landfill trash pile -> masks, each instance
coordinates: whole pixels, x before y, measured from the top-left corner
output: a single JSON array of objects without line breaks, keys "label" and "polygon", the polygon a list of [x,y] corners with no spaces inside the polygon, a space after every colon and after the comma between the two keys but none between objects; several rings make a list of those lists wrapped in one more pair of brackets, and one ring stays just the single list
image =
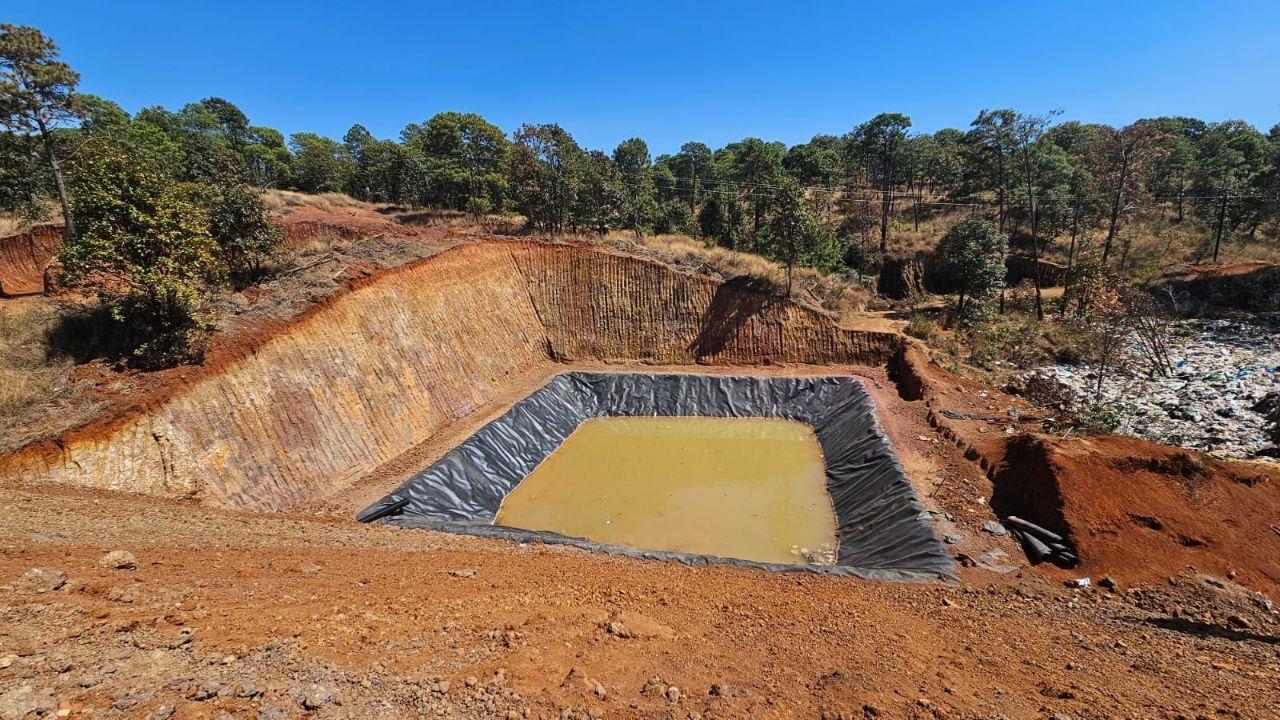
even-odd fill
[{"label": "landfill trash pile", "polygon": [[[1280,397],[1280,316],[1264,316],[1245,322],[1234,320],[1189,320],[1175,323],[1169,349],[1175,370],[1168,376],[1150,373],[1148,366],[1139,360],[1132,360],[1104,378],[1101,401],[1118,408],[1120,424],[1115,431],[1165,444],[1206,451],[1221,457],[1248,458],[1277,457],[1277,446],[1274,407]],[[1024,385],[1056,385],[1066,399],[1065,410],[1078,409],[1092,402],[1097,378],[1094,368],[1086,365],[1058,365],[1038,369],[1020,379]]]}]

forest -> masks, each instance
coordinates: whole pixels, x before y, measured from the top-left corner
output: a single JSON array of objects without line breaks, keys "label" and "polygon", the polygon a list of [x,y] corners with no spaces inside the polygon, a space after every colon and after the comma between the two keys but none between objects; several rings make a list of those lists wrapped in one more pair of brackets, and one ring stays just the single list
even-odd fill
[{"label": "forest", "polygon": [[[0,123],[0,212],[33,220],[61,214],[67,234],[58,260],[65,285],[88,284],[114,295],[113,314],[150,338],[160,326],[183,336],[203,288],[259,275],[278,239],[255,192],[274,188],[313,193],[344,193],[373,203],[519,218],[530,232],[552,235],[618,232],[691,235],[709,244],[860,279],[874,277],[886,258],[935,248],[946,231],[964,216],[980,216],[994,231],[970,227],[977,246],[952,236],[950,247],[992,253],[1011,251],[1082,267],[1121,273],[1217,259],[1235,247],[1274,252],[1280,231],[1280,125],[1265,132],[1243,121],[1168,117],[1138,119],[1122,127],[1068,120],[1058,111],[1031,113],[1006,108],[984,109],[955,128],[916,133],[908,115],[888,112],[794,146],[750,136],[715,149],[695,140],[656,158],[641,136],[624,140],[611,150],[583,148],[558,124],[525,124],[508,132],[474,113],[446,111],[405,127],[397,138],[379,139],[357,123],[340,139],[255,125],[232,101],[212,96],[174,109],[151,105],[131,113],[108,99],[78,92],[79,75],[61,59],[55,42],[33,27],[0,26]],[[1162,251],[1133,251],[1155,225],[1170,238]]]}]

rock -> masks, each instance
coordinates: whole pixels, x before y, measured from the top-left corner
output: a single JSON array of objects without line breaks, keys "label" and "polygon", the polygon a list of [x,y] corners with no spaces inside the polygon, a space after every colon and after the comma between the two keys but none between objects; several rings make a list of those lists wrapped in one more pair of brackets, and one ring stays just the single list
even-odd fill
[{"label": "rock", "polygon": [[1008,531],[1001,523],[994,521],[988,521],[983,524],[982,529],[983,531],[996,536],[1004,536]]},{"label": "rock", "polygon": [[99,562],[99,566],[108,569],[131,571],[136,570],[138,566],[138,562],[136,558],[132,553],[122,550],[113,550],[102,557]]},{"label": "rock", "polygon": [[0,669],[6,669],[12,666],[17,660],[17,655],[7,655],[0,658]]},{"label": "rock", "polygon": [[455,577],[464,578],[470,578],[476,576],[476,570],[467,568],[469,569],[452,570],[449,574]]},{"label": "rock", "polygon": [[222,689],[221,684],[214,680],[204,680],[190,688],[186,696],[191,700],[202,701],[209,700],[217,697]]},{"label": "rock", "polygon": [[31,714],[43,715],[53,710],[55,706],[52,695],[49,691],[33,689],[30,685],[23,685],[0,693],[0,720],[21,720]]},{"label": "rock", "polygon": [[11,588],[18,591],[33,592],[40,593],[58,590],[66,584],[67,580],[66,573],[53,569],[36,567],[29,570],[17,580],[10,584]]},{"label": "rock", "polygon": [[644,614],[623,612],[616,615],[606,626],[607,633],[618,637],[632,639],[659,639],[670,640],[675,638],[676,634],[673,629]]},{"label": "rock", "polygon": [[944,542],[948,544],[958,544],[962,541],[962,537],[960,535],[953,533],[946,533],[943,537]]},{"label": "rock", "polygon": [[316,710],[328,704],[332,699],[332,694],[330,690],[323,686],[318,684],[311,684],[304,689],[303,695],[301,701],[302,707],[308,710]]},{"label": "rock", "polygon": [[146,720],[168,720],[174,715],[176,708],[174,704],[170,703],[163,703],[152,711],[146,716]]},{"label": "rock", "polygon": [[1114,590],[1118,585],[1115,580],[1109,576],[1104,576],[1097,581],[1097,584],[1101,587]]},{"label": "rock", "polygon": [[674,703],[680,701],[683,696],[682,692],[679,687],[672,685],[667,688],[665,695],[668,701]]}]

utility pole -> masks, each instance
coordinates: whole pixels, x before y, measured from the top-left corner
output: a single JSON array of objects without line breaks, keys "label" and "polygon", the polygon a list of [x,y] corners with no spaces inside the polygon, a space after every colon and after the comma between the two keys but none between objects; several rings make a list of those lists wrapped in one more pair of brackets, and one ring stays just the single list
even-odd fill
[{"label": "utility pole", "polygon": [[1225,212],[1227,199],[1227,195],[1222,195],[1220,199],[1216,225],[1213,259],[1214,264],[1218,263],[1219,251],[1224,228]]}]

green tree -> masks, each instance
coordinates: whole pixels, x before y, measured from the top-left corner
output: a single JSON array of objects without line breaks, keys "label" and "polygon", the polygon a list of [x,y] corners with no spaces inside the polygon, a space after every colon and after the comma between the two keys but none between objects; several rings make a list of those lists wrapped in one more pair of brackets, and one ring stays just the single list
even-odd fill
[{"label": "green tree", "polygon": [[103,140],[94,140],[83,145],[70,171],[70,190],[80,227],[76,235],[66,238],[59,251],[62,283],[95,291],[119,326],[117,338],[135,365],[156,368],[193,357],[196,341],[209,326],[204,310],[209,286],[222,280],[225,269],[203,211],[182,187],[173,183],[166,175],[136,160],[125,147]]},{"label": "green tree", "polygon": [[1035,293],[1035,307],[1038,321],[1044,319],[1040,272],[1040,245],[1037,207],[1038,175],[1041,159],[1040,140],[1043,136],[1055,113],[1040,116],[1016,114],[1011,130],[1014,146],[1021,165],[1025,188],[1030,230],[1033,262],[1033,278]]},{"label": "green tree", "polygon": [[970,142],[977,151],[974,155],[983,166],[988,187],[995,188],[998,205],[998,227],[1001,232],[1006,230],[1008,189],[1008,158],[1012,151],[1014,143],[1012,129],[1017,115],[1013,110],[1007,109],[987,110],[983,109],[971,124]]},{"label": "green tree", "polygon": [[586,155],[568,132],[554,124],[534,125],[526,124],[516,131],[511,162],[511,184],[517,207],[526,217],[531,225],[553,233],[558,233],[570,229],[578,201]]},{"label": "green tree", "polygon": [[502,210],[507,192],[505,165],[511,145],[502,130],[475,113],[442,112],[422,124],[410,124],[400,134],[406,151],[419,168],[421,183],[417,200],[422,204],[458,210],[467,210],[477,215]]},{"label": "green tree", "polygon": [[253,281],[261,276],[264,264],[273,259],[278,253],[283,236],[282,229],[268,219],[261,194],[251,187],[236,182],[219,187],[209,210],[209,232],[221,251],[222,258],[233,277],[241,281]]},{"label": "green tree", "polygon": [[1004,287],[1005,267],[1005,236],[993,222],[971,214],[950,228],[939,243],[935,254],[949,267],[950,276],[956,279],[956,299],[954,311],[959,325],[969,325],[976,321]]},{"label": "green tree", "polygon": [[623,221],[623,214],[627,205],[627,191],[623,175],[612,159],[602,151],[589,151],[581,166],[578,191],[573,211],[573,227],[590,227],[602,235]]},{"label": "green tree", "polygon": [[5,23],[0,25],[0,122],[8,131],[20,135],[36,135],[42,147],[63,212],[67,236],[74,236],[76,227],[62,167],[62,152],[55,135],[56,127],[79,118],[80,112],[75,92],[80,77],[69,65],[58,59],[59,51],[55,43],[35,28]]},{"label": "green tree", "polygon": [[642,227],[651,223],[657,208],[656,195],[652,172],[652,164],[647,144],[641,138],[631,138],[620,143],[613,152],[613,161],[621,175],[625,205],[622,209],[621,218],[625,227],[634,231],[638,237]]},{"label": "green tree", "polygon": [[1230,239],[1242,227],[1255,231],[1261,218],[1258,211],[1263,205],[1246,196],[1254,194],[1269,164],[1271,148],[1267,137],[1244,121],[1234,120],[1210,124],[1199,140],[1195,175],[1192,187],[1197,200],[1193,207],[1211,229],[1212,259],[1217,262],[1222,242]]},{"label": "green tree", "polygon": [[49,166],[41,159],[37,138],[5,131],[0,133],[0,211],[9,212],[30,220],[42,219],[47,215],[45,203],[51,196],[48,189],[53,187]]},{"label": "green tree", "polygon": [[803,188],[795,179],[787,178],[782,181],[774,201],[774,207],[767,226],[770,254],[785,263],[787,270],[786,295],[791,296],[794,268],[798,263],[829,269],[839,261],[839,254],[836,250],[833,236],[826,230],[808,206]]},{"label": "green tree", "polygon": [[751,234],[754,250],[759,251],[764,239],[762,233],[774,193],[781,185],[784,175],[782,163],[785,147],[782,143],[769,143],[757,138],[747,138],[726,146],[728,180],[736,186],[739,199],[749,210],[751,221]]},{"label": "green tree", "polygon": [[355,165],[344,146],[329,138],[307,132],[294,133],[290,139],[290,146],[294,154],[293,171],[293,183],[297,189],[308,193],[342,192],[347,189]]},{"label": "green tree", "polygon": [[291,180],[291,166],[293,158],[280,131],[273,128],[261,126],[250,126],[249,131],[249,140],[243,151],[246,168],[246,181],[261,189],[287,186]]},{"label": "green tree", "polygon": [[698,142],[683,143],[679,152],[674,155],[661,157],[657,165],[668,169],[671,176],[671,184],[665,188],[659,186],[659,199],[663,201],[678,198],[687,203],[689,215],[694,214],[709,192],[715,191],[716,185],[716,175],[711,151],[705,144]]},{"label": "green tree", "polygon": [[793,146],[788,149],[783,159],[783,165],[788,175],[803,185],[821,185],[830,189],[841,174],[841,145],[839,139],[830,135],[817,135],[810,142]]},{"label": "green tree", "polygon": [[862,154],[868,164],[868,171],[874,177],[881,196],[880,251],[886,253],[890,214],[893,206],[893,192],[898,180],[898,171],[901,160],[901,149],[907,139],[907,132],[911,125],[910,117],[897,113],[885,113],[876,116],[853,131],[852,136],[853,142],[861,148]]}]

